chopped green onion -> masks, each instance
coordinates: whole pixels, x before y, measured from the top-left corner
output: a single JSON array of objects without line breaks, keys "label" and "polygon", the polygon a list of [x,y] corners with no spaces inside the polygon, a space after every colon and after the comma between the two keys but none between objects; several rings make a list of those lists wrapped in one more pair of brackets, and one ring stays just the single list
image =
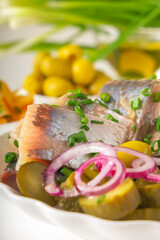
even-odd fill
[{"label": "chopped green onion", "polygon": [[14,140],[14,144],[18,149],[19,145],[17,140]]},{"label": "chopped green onion", "polygon": [[101,93],[100,95],[100,99],[105,102],[108,102],[110,99],[110,95],[107,93]]},{"label": "chopped green onion", "polygon": [[57,105],[51,104],[52,107],[60,107]]},{"label": "chopped green onion", "polygon": [[160,102],[160,92],[156,92],[155,94],[154,92],[153,98],[153,102]]},{"label": "chopped green onion", "polygon": [[91,119],[91,123],[100,124],[104,124],[104,121],[92,120]]},{"label": "chopped green onion", "polygon": [[86,125],[83,125],[79,128],[81,129],[85,129],[87,132],[90,128]]},{"label": "chopped green onion", "polygon": [[[76,89],[75,91],[69,90],[69,91],[68,90],[66,94],[68,98],[74,98],[87,99],[87,94],[81,92],[81,89]],[[70,92],[74,93],[72,95],[68,95],[68,93],[70,93]]]},{"label": "chopped green onion", "polygon": [[105,118],[108,120],[113,121],[117,123],[118,123],[118,120],[114,118],[111,114],[108,114]]},{"label": "chopped green onion", "polygon": [[156,79],[157,77],[157,75],[155,73],[148,78],[150,79]]},{"label": "chopped green onion", "polygon": [[154,118],[153,122],[156,126],[156,131],[160,131],[160,117],[159,117],[155,119]]},{"label": "chopped green onion", "polygon": [[73,134],[68,137],[69,145],[71,147],[75,145],[75,143],[88,142],[87,138],[84,132],[83,131],[79,131],[81,132],[75,133]]},{"label": "chopped green onion", "polygon": [[86,117],[82,117],[80,121],[81,123],[86,125],[88,123],[88,119]]},{"label": "chopped green onion", "polygon": [[11,137],[10,133],[9,135],[8,133],[8,139],[12,138]]},{"label": "chopped green onion", "polygon": [[139,97],[135,98],[132,102],[131,100],[131,108],[135,110],[140,108],[141,102],[140,98]]},{"label": "chopped green onion", "polygon": [[59,179],[57,180],[58,184],[59,185],[67,179],[67,176],[63,175],[65,176],[63,176]]},{"label": "chopped green onion", "polygon": [[144,96],[150,96],[152,94],[152,90],[149,88],[144,88],[146,89],[142,90],[141,94]]},{"label": "chopped green onion", "polygon": [[70,99],[67,103],[66,101],[66,106],[79,106],[79,102],[78,101],[74,99]]},{"label": "chopped green onion", "polygon": [[3,117],[9,120],[13,119],[12,118],[12,116],[10,115],[6,115]]},{"label": "chopped green onion", "polygon": [[97,153],[89,153],[90,157],[93,157],[99,154],[99,152],[95,152]]},{"label": "chopped green onion", "polygon": [[64,167],[62,167],[61,172],[62,174],[68,177],[69,177],[69,176],[73,171],[71,169]]},{"label": "chopped green onion", "polygon": [[[160,149],[160,140],[157,140],[153,142],[151,146],[151,150],[154,152],[158,152]],[[157,142],[157,149],[155,149],[155,145]]]},{"label": "chopped green onion", "polygon": [[137,128],[136,125],[132,125],[132,128],[135,132]]},{"label": "chopped green onion", "polygon": [[85,115],[80,106],[75,106],[74,110],[75,110],[78,115],[82,117],[85,117]]},{"label": "chopped green onion", "polygon": [[147,134],[145,138],[149,139],[149,141],[152,137],[152,134],[148,134],[148,136]]},{"label": "chopped green onion", "polygon": [[149,145],[151,144],[151,141],[147,138],[145,137],[143,141]]},{"label": "chopped green onion", "polygon": [[121,115],[120,110],[118,109],[113,109],[111,110]]},{"label": "chopped green onion", "polygon": [[8,152],[5,156],[5,162],[8,163],[15,161],[17,157],[17,154],[14,152]]},{"label": "chopped green onion", "polygon": [[17,114],[23,113],[22,112],[22,111],[19,107],[15,106],[14,109]]},{"label": "chopped green onion", "polygon": [[84,105],[91,104],[93,103],[92,99],[87,99],[79,102]]},{"label": "chopped green onion", "polygon": [[103,201],[104,201],[106,194],[101,195],[99,198],[98,196],[97,203],[98,204],[99,204]]},{"label": "chopped green onion", "polygon": [[108,109],[108,106],[103,103],[98,99],[96,99],[94,100],[95,104],[96,102],[100,105]]},{"label": "chopped green onion", "polygon": [[0,113],[4,112],[3,111],[3,107],[4,106],[0,105]]}]

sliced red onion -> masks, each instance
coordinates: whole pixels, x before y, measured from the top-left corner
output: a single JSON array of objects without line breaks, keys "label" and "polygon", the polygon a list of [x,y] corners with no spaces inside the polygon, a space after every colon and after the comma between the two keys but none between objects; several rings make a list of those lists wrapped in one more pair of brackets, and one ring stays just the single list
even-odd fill
[{"label": "sliced red onion", "polygon": [[156,165],[160,166],[160,158],[153,158],[156,163]]},{"label": "sliced red onion", "polygon": [[[144,179],[148,181],[160,183],[160,175],[159,174],[149,173],[148,175],[141,177]],[[143,165],[144,163],[145,162],[141,159],[136,159],[132,162],[131,167],[133,168],[137,168]],[[155,161],[155,158],[154,159]]]},{"label": "sliced red onion", "polygon": [[[45,171],[44,173],[45,187],[46,193],[47,191],[50,195],[57,196],[65,196],[65,195],[61,189],[56,185],[55,180],[55,174],[59,168],[63,166],[65,163],[78,156],[91,153],[94,152],[99,152],[104,155],[116,157],[116,153],[115,149],[111,146],[107,144],[100,142],[92,142],[88,143],[80,144],[69,149],[64,152],[55,159],[54,160]],[[73,193],[72,191],[72,196],[77,196],[79,192],[75,191]]]},{"label": "sliced red onion", "polygon": [[[101,195],[111,190],[120,184],[124,179],[126,175],[125,168],[124,164],[118,159],[116,157],[106,156],[106,160],[107,160],[105,164],[102,168],[100,173],[96,176],[97,177],[88,183],[84,183],[81,179],[81,176],[83,172],[84,169],[90,164],[95,161],[95,159],[91,159],[83,163],[75,172],[75,183],[78,190],[80,191],[81,195],[87,196],[94,195]],[[100,182],[111,170],[113,167],[114,164],[115,166],[115,173],[112,178],[105,183],[106,184],[96,186],[96,184]],[[103,164],[104,163],[104,159],[103,158],[101,162],[101,158],[100,157],[98,161],[97,159],[97,163],[99,162]]]},{"label": "sliced red onion", "polygon": [[152,173],[156,170],[156,166],[155,162],[153,158],[145,154],[128,148],[124,147],[114,147],[114,149],[118,152],[124,152],[135,156],[143,160],[144,162],[144,164],[135,168],[127,168],[126,171],[126,177],[137,178],[141,177],[142,178],[146,176],[150,173]]}]

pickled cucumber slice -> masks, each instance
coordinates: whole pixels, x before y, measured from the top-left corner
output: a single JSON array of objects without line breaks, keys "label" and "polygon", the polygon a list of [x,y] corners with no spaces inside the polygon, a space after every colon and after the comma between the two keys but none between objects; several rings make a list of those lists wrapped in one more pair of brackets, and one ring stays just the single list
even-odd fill
[{"label": "pickled cucumber slice", "polygon": [[79,203],[83,211],[88,214],[102,218],[112,220],[120,219],[133,211],[138,207],[141,201],[139,193],[137,188],[133,181],[129,178],[127,178],[117,187],[111,191],[101,196],[91,197],[86,197],[79,199]]},{"label": "pickled cucumber slice", "polygon": [[52,206],[54,206],[56,205],[56,201],[54,197],[45,192],[43,185],[43,179],[42,174],[46,167],[44,164],[37,162],[32,162],[22,165],[17,174],[17,183],[19,188],[21,192],[24,196],[40,200]]},{"label": "pickled cucumber slice", "polygon": [[141,208],[154,207],[160,207],[160,184],[156,183],[158,184],[150,184],[142,186],[138,186],[138,188],[142,201],[140,205]]},{"label": "pickled cucumber slice", "polygon": [[137,209],[133,212],[122,219],[123,220],[151,220],[160,221],[160,208],[146,208],[142,209]]}]

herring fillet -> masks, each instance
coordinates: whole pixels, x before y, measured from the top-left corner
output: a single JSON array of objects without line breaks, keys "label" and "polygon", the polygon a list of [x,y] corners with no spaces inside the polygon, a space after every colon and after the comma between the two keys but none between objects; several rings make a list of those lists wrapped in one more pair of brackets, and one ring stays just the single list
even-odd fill
[{"label": "herring fillet", "polygon": [[[68,143],[68,139],[69,135],[79,132],[81,127],[80,118],[76,112],[70,110],[59,108],[53,107],[49,105],[45,104],[32,104],[34,105],[29,105],[20,131],[19,150],[19,157],[16,168],[18,170],[21,165],[27,162],[31,161],[36,158],[46,160],[53,160],[57,156],[69,148]],[[106,143],[113,145],[119,145],[125,142],[127,135],[127,128],[121,125],[111,121],[102,119],[94,116],[86,115],[89,120],[88,125],[90,129],[89,131],[84,131],[89,142],[102,140]],[[76,168],[83,163],[81,158],[78,163],[75,159],[71,161],[70,167]],[[104,121],[104,124],[92,124],[90,121],[92,120],[98,120]]]},{"label": "herring fillet", "polygon": [[[156,103],[153,100],[153,96],[155,92],[160,92],[160,80],[156,79],[150,80],[152,79],[144,79],[140,80],[130,80],[110,81],[103,86],[100,91],[100,93],[105,92],[109,93],[111,96],[111,100],[109,104],[107,104],[109,108],[118,108],[122,113],[124,115],[136,122],[137,128],[134,135],[133,139],[139,140],[143,140],[144,137],[150,132],[153,127],[153,119],[157,118],[160,114],[160,102]],[[141,99],[141,105],[139,109],[135,110],[131,108],[131,101],[138,97]],[[152,92],[152,96],[144,96],[142,95],[142,91],[147,88],[150,88]]]}]

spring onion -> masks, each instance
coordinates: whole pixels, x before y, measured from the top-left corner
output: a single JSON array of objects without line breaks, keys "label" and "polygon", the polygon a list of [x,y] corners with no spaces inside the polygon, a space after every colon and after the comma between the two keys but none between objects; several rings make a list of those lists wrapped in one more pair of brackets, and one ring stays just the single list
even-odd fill
[{"label": "spring onion", "polygon": [[57,105],[51,104],[52,107],[60,107]]},{"label": "spring onion", "polygon": [[17,140],[14,140],[14,144],[18,149],[19,145]]},{"label": "spring onion", "polygon": [[141,101],[139,97],[135,98],[135,99],[131,101],[131,108],[135,110],[139,109],[141,105]]},{"label": "spring onion", "polygon": [[92,104],[93,103],[92,99],[87,99],[79,102],[83,105]]},{"label": "spring onion", "polygon": [[14,109],[17,114],[23,113],[22,112],[22,111],[19,107],[15,106]]},{"label": "spring onion", "polygon": [[17,157],[17,154],[14,152],[8,152],[5,156],[5,162],[8,163],[12,163],[10,162],[16,161]]},{"label": "spring onion", "polygon": [[153,102],[160,102],[160,92],[156,92],[155,94],[154,92],[153,98]]},{"label": "spring onion", "polygon": [[144,88],[146,89],[142,90],[141,94],[144,96],[150,96],[152,94],[152,90],[149,88]]},{"label": "spring onion", "polygon": [[136,125],[132,125],[132,128],[135,132],[137,128]]},{"label": "spring onion", "polygon": [[86,125],[88,123],[88,119],[86,117],[82,117],[80,121],[82,124]]},{"label": "spring onion", "polygon": [[111,110],[119,114],[120,116],[121,114],[121,113],[119,109],[113,109]]},{"label": "spring onion", "polygon": [[151,144],[151,141],[147,138],[146,137],[142,140],[149,145]]},{"label": "spring onion", "polygon": [[105,118],[108,120],[118,123],[118,120],[114,118],[111,114],[108,114]]},{"label": "spring onion", "polygon": [[84,113],[81,108],[80,106],[75,106],[74,110],[75,110],[77,114],[81,117],[85,117]]},{"label": "spring onion", "polygon": [[69,177],[69,176],[73,171],[72,170],[68,168],[63,166],[60,172],[64,175],[64,176]]},{"label": "spring onion", "polygon": [[102,121],[95,120],[91,120],[92,125],[93,123],[98,124],[104,124],[104,122]]},{"label": "spring onion", "polygon": [[85,124],[81,126],[80,129],[86,129],[84,130],[89,131],[90,128],[86,125]]},{"label": "spring onion", "polygon": [[101,195],[101,196],[97,198],[97,204],[100,204],[102,201],[103,203],[103,201],[105,198],[106,194],[105,194]]},{"label": "spring onion", "polygon": [[100,95],[100,99],[105,102],[108,102],[110,99],[110,95],[107,93],[101,93]]},{"label": "spring onion", "polygon": [[155,73],[148,78],[150,79],[156,79],[157,77],[157,75]]},{"label": "spring onion", "polygon": [[83,131],[79,131],[81,132],[75,133],[73,134],[68,137],[69,145],[71,147],[75,145],[75,143],[88,142],[87,138],[84,132]]},{"label": "spring onion", "polygon": [[[151,150],[154,152],[158,152],[160,149],[160,140],[157,140],[153,142],[151,146]],[[157,144],[157,148],[155,150],[155,144]]]},{"label": "spring onion", "polygon": [[70,99],[67,103],[66,101],[66,106],[79,106],[79,102],[75,99]]}]

